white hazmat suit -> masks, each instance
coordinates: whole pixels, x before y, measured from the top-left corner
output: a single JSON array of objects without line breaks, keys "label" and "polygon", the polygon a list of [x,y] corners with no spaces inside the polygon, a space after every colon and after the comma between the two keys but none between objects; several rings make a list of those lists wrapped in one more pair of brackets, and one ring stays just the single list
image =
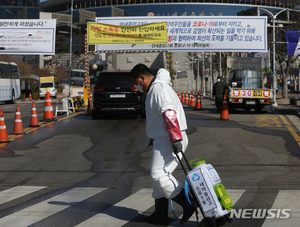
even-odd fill
[{"label": "white hazmat suit", "polygon": [[[179,162],[178,161],[175,154],[173,153],[172,142],[170,142],[170,134],[166,127],[166,122],[163,115],[167,110],[175,111],[175,117],[178,121],[182,138],[181,142],[184,153],[188,145],[188,139],[185,131],[187,127],[185,114],[179,99],[177,95],[169,85],[171,79],[168,71],[164,69],[159,69],[154,81],[149,88],[146,101],[146,116],[147,120],[146,129],[148,137],[154,139],[153,144],[153,154],[150,168],[150,172],[153,191],[152,198],[157,199],[164,197],[168,199],[171,199],[177,196],[182,190],[182,184],[175,179],[172,173],[176,168]],[[179,153],[179,157],[181,158],[181,154]]]}]

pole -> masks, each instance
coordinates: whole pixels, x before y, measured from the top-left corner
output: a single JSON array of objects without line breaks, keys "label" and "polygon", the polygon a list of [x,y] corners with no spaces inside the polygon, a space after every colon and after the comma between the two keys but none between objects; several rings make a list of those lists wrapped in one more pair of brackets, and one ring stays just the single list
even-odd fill
[{"label": "pole", "polygon": [[198,93],[200,89],[199,88],[199,56],[197,53],[198,59],[197,57],[198,62],[197,75],[197,82],[196,80],[197,84],[197,85],[196,89]]},{"label": "pole", "polygon": [[275,59],[275,53],[276,55],[275,48],[275,18],[272,14],[273,20],[273,70],[272,68],[273,72],[273,103],[273,107],[277,107],[278,105],[276,101],[276,97],[277,81],[276,69],[275,64],[276,64]]},{"label": "pole", "polygon": [[193,84],[194,78],[193,64],[194,57],[192,57],[192,88],[191,92],[195,91],[194,90]]},{"label": "pole", "polygon": [[73,16],[73,0],[71,0],[71,19],[70,34],[70,57],[69,61],[70,59],[69,66],[69,92],[68,97],[70,97],[71,85],[71,77],[72,61],[72,32]]},{"label": "pole", "polygon": [[202,68],[203,82],[203,97],[205,97],[206,96],[205,85],[204,70],[204,53],[206,52],[202,52],[203,56],[202,57]]},{"label": "pole", "polygon": [[211,77],[210,90],[210,97],[212,97],[213,83],[213,78],[212,80],[213,75],[212,70],[212,52],[210,52],[210,73]]},{"label": "pole", "polygon": [[175,88],[176,92],[178,88],[177,73],[178,67],[181,66],[177,64],[182,60],[178,60],[180,61],[173,61],[175,64],[176,71],[175,84]]},{"label": "pole", "polygon": [[221,77],[222,76],[222,72],[221,59],[221,52],[219,52],[219,69],[220,73],[219,76]]}]

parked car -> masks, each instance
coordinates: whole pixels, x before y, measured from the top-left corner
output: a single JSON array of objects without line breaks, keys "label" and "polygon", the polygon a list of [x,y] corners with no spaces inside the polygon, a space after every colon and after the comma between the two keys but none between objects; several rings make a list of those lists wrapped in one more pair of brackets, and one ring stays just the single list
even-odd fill
[{"label": "parked car", "polygon": [[93,119],[98,118],[100,114],[105,113],[132,113],[137,115],[139,114],[143,117],[145,117],[145,94],[137,89],[131,80],[129,71],[102,71],[98,76],[96,84],[94,88],[93,97],[92,115]]},{"label": "parked car", "polygon": [[46,82],[42,82],[40,83],[39,92],[40,99],[44,99],[46,97],[46,93],[49,92],[51,96],[52,97],[56,98],[57,92],[55,87],[55,83],[52,81],[48,81]]}]

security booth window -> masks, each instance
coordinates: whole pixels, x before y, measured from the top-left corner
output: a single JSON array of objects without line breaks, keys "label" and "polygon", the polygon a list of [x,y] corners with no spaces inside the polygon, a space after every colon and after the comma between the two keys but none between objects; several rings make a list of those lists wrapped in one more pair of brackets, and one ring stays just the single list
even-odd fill
[{"label": "security booth window", "polygon": [[228,82],[229,86],[233,87],[234,88],[246,88],[244,89],[251,88],[262,88],[261,79],[261,74],[259,70],[249,69],[245,69],[247,70],[230,70],[229,75]]}]

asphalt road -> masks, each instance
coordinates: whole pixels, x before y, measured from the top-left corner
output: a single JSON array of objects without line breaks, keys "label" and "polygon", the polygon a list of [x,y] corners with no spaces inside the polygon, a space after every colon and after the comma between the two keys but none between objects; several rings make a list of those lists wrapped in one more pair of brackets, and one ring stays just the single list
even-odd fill
[{"label": "asphalt road", "polygon": [[[147,146],[148,140],[145,131],[146,120],[128,115],[111,115],[95,121],[90,115],[84,116],[85,110],[69,116],[63,115],[57,117],[57,121],[48,123],[42,122],[39,128],[29,128],[31,102],[19,102],[25,135],[9,135],[11,142],[7,144],[0,144],[0,226],[126,226],[130,227],[139,226],[147,227],[156,225],[142,222],[142,215],[151,213],[154,209],[149,174],[149,168],[151,157],[151,147],[142,153]],[[263,114],[240,111],[230,115],[229,121],[220,121],[220,115],[215,113],[213,101],[209,99],[202,99],[203,110],[197,111],[190,107],[184,106],[187,118],[189,145],[186,154],[188,160],[204,157],[206,161],[215,167],[234,204],[234,210],[245,214],[244,218],[234,217],[234,222],[225,225],[235,227],[298,226],[300,213],[299,202],[300,188],[299,145],[300,147],[299,130],[295,125],[299,124],[299,118],[271,113]],[[0,105],[4,113],[8,133],[13,132],[15,105]],[[265,210],[274,209],[275,218],[265,218],[272,217],[272,213],[258,218],[253,217],[255,209]],[[185,176],[179,164],[174,174],[180,182],[184,182]],[[44,102],[39,100],[36,104],[40,121],[43,119]],[[179,226],[170,209],[169,213],[170,221],[168,226]],[[197,226],[195,216],[183,226]],[[174,208],[175,212],[179,217],[181,210],[175,203]],[[135,158],[136,160],[122,175],[122,173]]]}]

